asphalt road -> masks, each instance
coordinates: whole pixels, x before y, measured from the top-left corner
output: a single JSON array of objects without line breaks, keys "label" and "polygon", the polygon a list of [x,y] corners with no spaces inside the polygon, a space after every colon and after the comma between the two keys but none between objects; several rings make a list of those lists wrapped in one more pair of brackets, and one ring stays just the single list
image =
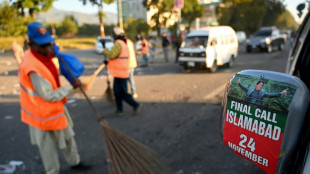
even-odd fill
[{"label": "asphalt road", "polygon": [[[135,78],[137,90],[139,96],[137,100],[143,104],[143,109],[138,116],[132,117],[132,109],[125,103],[125,116],[117,116],[113,114],[114,106],[102,98],[106,86],[106,70],[102,71],[96,79],[92,88],[88,94],[95,106],[103,117],[114,127],[158,153],[168,167],[171,174],[237,174],[264,173],[252,163],[235,155],[232,151],[225,147],[221,139],[219,127],[220,103],[225,83],[236,73],[245,69],[260,69],[284,72],[289,50],[288,44],[284,51],[276,51],[270,54],[266,53],[246,53],[241,45],[236,64],[231,69],[221,68],[216,73],[211,74],[204,70],[196,70],[188,73],[184,71],[182,67],[174,63],[174,53],[170,51],[170,62],[166,64],[162,63],[163,58],[160,53],[147,68],[137,68],[135,72]],[[20,121],[19,108],[19,87],[17,75],[18,68],[11,53],[0,54],[0,77],[1,81],[0,90],[0,164],[6,164],[14,160],[23,162],[24,166],[19,168],[19,173],[30,174],[39,174],[44,172],[37,147],[30,145],[28,127]],[[93,169],[87,173],[91,174],[108,173],[104,145],[103,133],[101,127],[96,121],[96,117],[83,96],[75,95],[70,97],[70,101],[67,105],[74,121],[74,128],[76,135],[76,139],[82,160],[93,165]],[[86,70],[81,78],[86,79],[99,65],[103,58],[92,50],[72,50],[66,52],[77,56],[85,64]],[[77,173],[72,171],[66,163],[62,155],[60,153],[61,169],[61,174],[70,174]],[[63,77],[62,83],[67,84]],[[139,63],[142,57],[137,57]]]}]

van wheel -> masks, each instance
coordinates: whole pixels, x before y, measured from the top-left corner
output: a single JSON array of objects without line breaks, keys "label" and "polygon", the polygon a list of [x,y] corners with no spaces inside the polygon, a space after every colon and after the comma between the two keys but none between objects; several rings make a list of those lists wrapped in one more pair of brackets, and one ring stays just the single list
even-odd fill
[{"label": "van wheel", "polygon": [[228,63],[226,64],[228,68],[232,67],[235,63],[235,59],[234,56],[231,56],[231,57]]},{"label": "van wheel", "polygon": [[213,73],[217,71],[217,64],[215,60],[212,66],[209,70],[210,70],[210,73]]},{"label": "van wheel", "polygon": [[246,51],[247,53],[251,53],[252,51],[252,49],[248,47],[247,46]]},{"label": "van wheel", "polygon": [[190,72],[191,70],[187,65],[183,65],[183,67],[185,71],[186,72]]}]

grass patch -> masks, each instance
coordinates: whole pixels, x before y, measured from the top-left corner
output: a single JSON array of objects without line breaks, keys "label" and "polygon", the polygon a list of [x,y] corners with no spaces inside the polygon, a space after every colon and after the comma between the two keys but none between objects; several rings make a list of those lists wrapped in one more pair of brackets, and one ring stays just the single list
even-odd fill
[{"label": "grass patch", "polygon": [[[65,49],[93,49],[95,46],[96,37],[76,37],[72,38],[56,38],[56,43],[61,47]],[[0,50],[11,51],[12,51],[12,46],[13,42],[15,42],[23,46],[24,38],[25,37],[0,37]]]}]

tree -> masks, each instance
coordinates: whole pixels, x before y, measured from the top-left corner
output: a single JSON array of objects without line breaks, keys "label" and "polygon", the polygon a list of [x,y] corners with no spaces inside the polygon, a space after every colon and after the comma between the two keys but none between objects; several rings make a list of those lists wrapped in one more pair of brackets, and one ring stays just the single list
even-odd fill
[{"label": "tree", "polygon": [[218,7],[217,11],[220,25],[228,25],[232,26],[236,30],[242,30],[249,34],[253,33],[263,26],[272,26],[276,24],[276,20],[282,13],[284,9],[283,0],[223,0],[223,3]]},{"label": "tree", "polygon": [[23,35],[25,34],[27,30],[26,26],[28,25],[26,24],[27,20],[23,20],[23,18],[19,16],[18,17],[17,8],[15,7],[10,7],[8,1],[4,1],[3,6],[1,3],[0,6],[0,36],[18,36]]},{"label": "tree", "polygon": [[184,3],[184,7],[181,12],[182,19],[183,19],[188,22],[188,29],[190,29],[191,25],[195,20],[195,19],[200,17],[202,16],[204,11],[204,7],[203,6],[199,4],[197,0],[185,0]]},{"label": "tree", "polygon": [[290,29],[297,30],[298,26],[298,24],[295,20],[291,13],[287,10],[285,10],[278,18],[276,22],[276,26],[280,29]]},{"label": "tree", "polygon": [[10,2],[13,2],[12,5],[13,6],[18,9],[18,14],[22,16],[25,16],[25,9],[28,9],[29,15],[30,16],[34,19],[34,15],[36,11],[38,13],[42,11],[47,11],[51,8],[54,1],[55,0],[10,0]]},{"label": "tree", "polygon": [[72,16],[66,16],[62,22],[61,21],[63,31],[63,35],[68,36],[72,36],[78,33],[78,24],[74,17]]},{"label": "tree", "polygon": [[99,21],[100,33],[103,39],[105,37],[104,26],[103,18],[105,15],[102,10],[103,6],[103,2],[107,4],[110,4],[114,2],[114,0],[79,0],[82,1],[84,5],[88,3],[87,2],[91,3],[93,5],[97,5],[99,9],[98,13]]},{"label": "tree", "polygon": [[145,22],[143,19],[137,19],[139,20],[130,17],[124,25],[125,32],[127,37],[134,41],[137,39],[135,38],[138,33],[143,34],[144,36],[148,34],[149,26]]},{"label": "tree", "polygon": [[277,20],[278,17],[285,11],[285,7],[282,1],[280,0],[268,0],[266,3],[266,14],[263,19],[263,25],[267,26],[271,26],[274,25]]},{"label": "tree", "polygon": [[[154,28],[157,32],[158,36],[160,36],[160,29],[167,25],[167,19],[170,17],[173,12],[173,8],[174,2],[173,0],[143,0],[143,5],[147,8],[148,12],[151,8],[157,9],[154,14],[151,18],[151,20],[155,22]],[[163,15],[166,13],[168,13],[171,15],[167,16]]]}]

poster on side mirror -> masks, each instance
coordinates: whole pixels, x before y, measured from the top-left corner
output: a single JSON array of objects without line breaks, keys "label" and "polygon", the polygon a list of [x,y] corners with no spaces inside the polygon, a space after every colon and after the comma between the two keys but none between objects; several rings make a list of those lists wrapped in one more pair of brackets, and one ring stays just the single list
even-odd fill
[{"label": "poster on side mirror", "polygon": [[223,113],[224,122],[223,137],[224,144],[236,153],[246,159],[251,161],[267,173],[275,173],[277,167],[283,135],[285,129],[289,106],[296,91],[297,87],[291,84],[268,79],[268,77],[262,78],[240,74],[236,74],[230,82],[229,86],[227,87],[223,103],[224,108]]}]

